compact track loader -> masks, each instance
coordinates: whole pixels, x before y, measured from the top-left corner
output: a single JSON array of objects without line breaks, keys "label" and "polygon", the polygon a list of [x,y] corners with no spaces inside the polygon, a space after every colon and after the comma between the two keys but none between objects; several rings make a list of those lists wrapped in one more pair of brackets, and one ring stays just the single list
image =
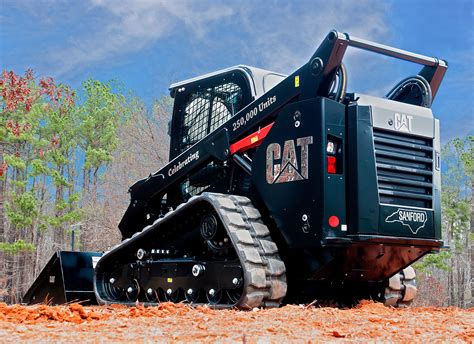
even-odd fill
[{"label": "compact track loader", "polygon": [[[331,31],[307,63],[289,76],[247,66],[237,66],[171,85],[170,89],[174,102],[170,133],[170,163],[130,187],[131,201],[119,225],[123,241],[82,270],[89,278],[89,287],[99,304],[116,303],[134,305],[138,302],[150,305],[163,301],[209,304],[217,308],[277,307],[282,303],[305,302],[328,299],[352,303],[362,298],[372,298],[393,306],[409,304],[416,295],[415,272],[410,265],[427,254],[441,249],[440,168],[440,145],[439,122],[433,116],[431,106],[448,66],[445,61],[412,53]],[[400,82],[383,98],[346,92],[347,76],[342,61],[348,46],[423,65],[419,73]],[[40,282],[35,283],[25,297],[26,303],[41,302],[54,270],[71,277],[75,269],[56,269],[46,266]],[[68,286],[64,300],[72,301],[74,285]]]}]

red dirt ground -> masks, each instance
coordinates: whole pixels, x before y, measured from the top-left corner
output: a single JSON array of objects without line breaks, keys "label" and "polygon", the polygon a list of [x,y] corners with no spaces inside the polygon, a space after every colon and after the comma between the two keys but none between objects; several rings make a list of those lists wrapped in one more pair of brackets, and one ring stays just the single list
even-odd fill
[{"label": "red dirt ground", "polygon": [[164,303],[156,307],[144,308],[145,307],[102,306],[84,307],[78,304],[72,304],[68,306],[25,306],[0,304],[0,342],[6,341],[10,343],[20,341],[39,342],[115,342],[119,341],[148,342],[223,342],[254,343],[261,342],[282,343],[290,341],[301,342],[354,341],[427,342],[474,342],[474,309],[419,307],[404,309],[387,308],[381,304],[365,301],[353,309],[341,309],[329,307],[310,307],[291,305],[276,309],[246,311],[226,310],[213,310],[206,307],[193,308],[183,304]]}]

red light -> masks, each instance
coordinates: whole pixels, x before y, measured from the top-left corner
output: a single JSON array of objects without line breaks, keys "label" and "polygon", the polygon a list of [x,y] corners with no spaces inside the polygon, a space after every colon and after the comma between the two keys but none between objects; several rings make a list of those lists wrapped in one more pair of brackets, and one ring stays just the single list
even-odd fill
[{"label": "red light", "polygon": [[327,159],[327,172],[330,174],[335,174],[336,172],[336,157],[334,156],[328,156]]},{"label": "red light", "polygon": [[329,225],[334,228],[338,226],[339,226],[339,218],[336,216],[330,216],[328,220]]}]

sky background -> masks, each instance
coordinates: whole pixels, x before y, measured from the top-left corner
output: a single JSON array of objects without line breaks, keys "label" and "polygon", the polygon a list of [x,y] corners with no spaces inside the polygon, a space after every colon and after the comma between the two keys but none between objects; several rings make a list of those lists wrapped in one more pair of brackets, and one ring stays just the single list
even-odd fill
[{"label": "sky background", "polygon": [[[474,1],[451,0],[407,1],[358,0],[354,1],[264,1],[96,0],[69,1],[61,0],[0,0],[0,69],[21,73],[32,67],[37,76],[50,76],[59,82],[79,87],[81,82],[89,78],[105,81],[116,79],[151,107],[153,99],[168,94],[168,87],[171,83],[238,64],[246,64],[287,74],[306,62],[329,31],[335,29],[363,38],[415,52],[448,60],[448,73],[433,105],[433,111],[441,121],[442,141],[474,132]],[[349,79],[348,90],[382,96],[401,79],[417,73],[419,69],[417,65],[351,49],[346,56]]]}]

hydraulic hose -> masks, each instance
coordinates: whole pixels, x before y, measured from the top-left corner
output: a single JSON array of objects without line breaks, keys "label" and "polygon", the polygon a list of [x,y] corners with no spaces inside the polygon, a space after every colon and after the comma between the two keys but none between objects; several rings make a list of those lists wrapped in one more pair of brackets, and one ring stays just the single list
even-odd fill
[{"label": "hydraulic hose", "polygon": [[[410,87],[414,86],[419,88],[422,95],[422,103],[419,105],[426,107],[431,107],[432,101],[432,93],[430,85],[426,79],[419,75],[415,75],[417,76],[412,76],[404,79],[397,84],[385,97],[392,100],[397,100],[403,97],[403,93]],[[411,93],[411,90],[407,91]]]}]

